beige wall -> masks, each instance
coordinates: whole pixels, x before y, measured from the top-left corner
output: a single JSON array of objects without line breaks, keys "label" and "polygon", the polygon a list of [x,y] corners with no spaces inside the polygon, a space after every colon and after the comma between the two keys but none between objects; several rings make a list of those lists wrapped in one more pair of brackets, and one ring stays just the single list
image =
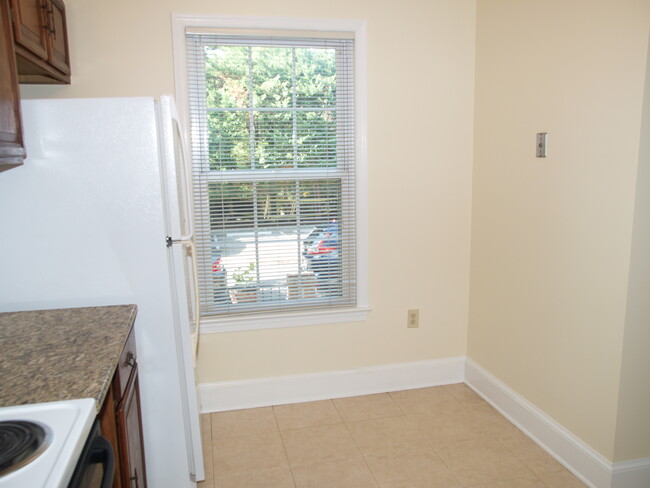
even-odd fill
[{"label": "beige wall", "polygon": [[[360,323],[203,335],[199,363],[200,382],[208,382],[348,369],[360,367],[465,355],[469,272],[469,247],[473,114],[475,22],[473,0],[400,1],[369,1],[241,0],[234,2],[195,0],[112,0],[107,2],[67,0],[73,68],[72,85],[63,87],[22,87],[24,97],[98,97],[152,95],[174,91],[170,16],[172,12],[366,19],[368,23],[369,65],[369,253],[370,303],[373,309],[367,322]],[[420,329],[406,329],[406,310],[420,308]]]},{"label": "beige wall", "polygon": [[637,177],[636,198],[632,239],[632,250],[623,349],[618,410],[617,415],[614,461],[620,461],[641,458],[650,458],[650,376],[650,302],[649,298],[650,284],[650,43],[649,45],[641,132],[641,145]]},{"label": "beige wall", "polygon": [[[625,323],[643,95],[650,15],[650,3],[643,0],[574,0],[548,0],[543,6],[531,0],[479,0],[477,4],[477,46],[470,301],[467,355],[609,459],[614,459],[614,445]],[[548,158],[534,158],[536,132],[549,132]],[[648,455],[635,444],[623,456]],[[622,392],[624,401],[632,402],[633,391]],[[639,354],[634,348],[626,348],[626,353]],[[646,206],[639,218],[648,218]],[[631,365],[640,358],[628,357]]]}]

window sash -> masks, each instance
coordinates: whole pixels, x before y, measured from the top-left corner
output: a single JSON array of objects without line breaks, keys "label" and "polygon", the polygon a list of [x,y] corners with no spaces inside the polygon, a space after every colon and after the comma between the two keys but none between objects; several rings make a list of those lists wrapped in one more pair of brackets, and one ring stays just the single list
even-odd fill
[{"label": "window sash", "polygon": [[[350,39],[329,39],[245,38],[187,33],[192,149],[197,248],[196,258],[198,262],[202,317],[217,317],[227,314],[254,313],[266,313],[270,311],[313,310],[328,308],[354,307],[356,303],[356,266],[354,142],[353,77],[353,45]],[[293,113],[334,109],[330,107],[249,107],[208,107],[205,93],[205,66],[200,54],[203,47],[216,43],[231,45],[248,45],[292,47],[337,46],[336,67],[337,78],[336,97],[337,122],[336,127],[337,150],[336,167],[298,167],[295,160],[292,168],[258,169],[236,169],[214,170],[210,164],[209,130],[206,118],[210,113],[235,112],[250,114],[257,112],[286,112]],[[336,286],[336,293],[331,293],[332,284],[323,295],[311,293],[313,279],[309,275],[301,276],[303,269],[300,263],[298,277],[288,277],[284,285],[286,298],[268,301],[232,303],[231,297],[225,297],[215,306],[211,269],[212,253],[210,247],[214,232],[214,222],[210,212],[210,189],[213,185],[280,183],[293,181],[297,186],[315,181],[336,182],[341,189],[340,199],[333,199],[331,203],[338,211],[338,230],[340,238],[340,262],[335,265],[341,267],[340,282]],[[232,232],[249,228],[256,236],[266,228],[256,222],[250,227],[224,226],[221,230]],[[299,214],[293,228],[302,232]],[[291,297],[293,285],[293,296],[297,287],[301,292],[299,298]],[[304,242],[298,242],[297,250],[304,246]],[[260,263],[259,254],[256,254],[255,262]],[[253,246],[258,253],[259,241]],[[237,274],[230,270],[229,275]]]}]

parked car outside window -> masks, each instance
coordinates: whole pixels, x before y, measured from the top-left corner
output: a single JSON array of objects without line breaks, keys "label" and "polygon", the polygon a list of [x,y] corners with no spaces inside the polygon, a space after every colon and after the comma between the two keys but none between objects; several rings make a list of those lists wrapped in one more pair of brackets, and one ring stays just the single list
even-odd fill
[{"label": "parked car outside window", "polygon": [[316,275],[320,292],[329,295],[335,295],[340,288],[342,268],[340,249],[340,242],[338,222],[333,220],[324,225],[315,227],[314,229],[303,242],[303,256],[306,260],[308,269]]}]

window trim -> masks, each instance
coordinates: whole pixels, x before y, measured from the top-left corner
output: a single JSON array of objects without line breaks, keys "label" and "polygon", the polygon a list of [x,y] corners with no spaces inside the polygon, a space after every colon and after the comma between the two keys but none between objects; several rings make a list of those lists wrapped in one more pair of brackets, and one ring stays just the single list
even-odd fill
[{"label": "window trim", "polygon": [[172,34],[175,88],[178,110],[187,138],[189,129],[187,67],[185,33],[188,28],[266,30],[341,32],[353,33],[355,40],[355,164],[356,180],[355,184],[356,202],[356,306],[336,309],[320,309],[235,316],[201,319],[200,333],[226,332],[296,326],[321,325],[348,322],[365,321],[370,311],[368,289],[368,218],[367,151],[367,22],[363,20],[217,15],[173,14],[172,16]]}]

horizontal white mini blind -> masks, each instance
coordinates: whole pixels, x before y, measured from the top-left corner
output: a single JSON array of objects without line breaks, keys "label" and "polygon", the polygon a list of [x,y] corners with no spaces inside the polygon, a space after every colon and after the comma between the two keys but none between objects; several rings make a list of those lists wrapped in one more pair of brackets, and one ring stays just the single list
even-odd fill
[{"label": "horizontal white mini blind", "polygon": [[235,314],[247,314],[306,309],[353,307],[356,303],[354,113],[354,41],[350,39],[224,35],[187,32],[188,77],[197,252],[202,316],[207,318]]}]

